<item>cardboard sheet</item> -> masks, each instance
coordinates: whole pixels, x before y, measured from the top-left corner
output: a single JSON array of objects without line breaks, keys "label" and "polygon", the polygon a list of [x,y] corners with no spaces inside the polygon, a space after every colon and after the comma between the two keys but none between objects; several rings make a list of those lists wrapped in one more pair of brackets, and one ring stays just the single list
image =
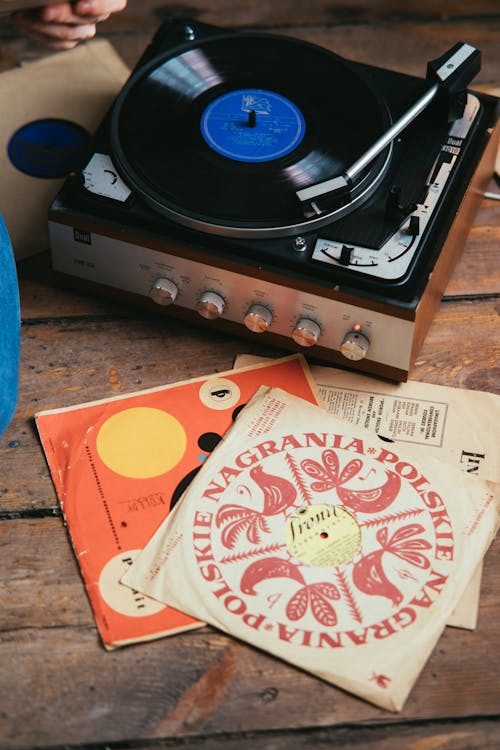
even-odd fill
[{"label": "cardboard sheet", "polygon": [[19,260],[48,248],[47,214],[49,206],[64,179],[34,177],[16,168],[8,156],[8,145],[12,137],[20,127],[37,120],[48,118],[66,120],[81,126],[90,133],[95,130],[129,75],[129,70],[111,45],[106,40],[93,40],[68,51],[52,54],[42,59],[0,74],[0,109],[2,113],[0,125],[0,208],[10,235],[15,257]]}]

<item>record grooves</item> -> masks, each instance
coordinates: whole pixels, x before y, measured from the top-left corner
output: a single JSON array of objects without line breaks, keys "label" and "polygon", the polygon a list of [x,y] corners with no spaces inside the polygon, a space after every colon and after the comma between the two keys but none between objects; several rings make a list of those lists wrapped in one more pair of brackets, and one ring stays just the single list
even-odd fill
[{"label": "record grooves", "polygon": [[[293,40],[263,35],[240,35],[210,39],[198,46],[155,59],[132,77],[117,100],[111,126],[111,142],[114,161],[126,182],[138,190],[155,209],[187,225],[210,232],[246,236],[257,231],[264,237],[299,231],[307,222],[295,192],[304,186],[341,174],[390,124],[389,113],[381,100],[361,78],[333,53]],[[268,125],[269,118],[274,117],[274,140],[277,153],[282,141],[293,140],[294,121],[286,126],[291,135],[283,134],[285,118],[298,120],[297,147],[284,149],[284,156],[240,159],[224,155],[204,137],[202,129],[207,120],[207,110],[216,106],[224,97],[233,99],[233,119],[218,126],[221,133],[237,126],[244,137],[257,137],[263,129],[261,148],[266,152],[273,125]],[[355,209],[360,196],[366,199],[380,180],[388,161],[388,150],[359,177],[353,201],[346,207],[334,205],[312,224],[325,224],[334,215]],[[247,125],[245,94],[260,91],[261,109],[253,128]],[[277,104],[289,107],[281,119],[265,108],[276,110]],[[233,151],[243,150],[240,133],[236,132],[233,141]],[[238,106],[243,120],[235,123]]]}]

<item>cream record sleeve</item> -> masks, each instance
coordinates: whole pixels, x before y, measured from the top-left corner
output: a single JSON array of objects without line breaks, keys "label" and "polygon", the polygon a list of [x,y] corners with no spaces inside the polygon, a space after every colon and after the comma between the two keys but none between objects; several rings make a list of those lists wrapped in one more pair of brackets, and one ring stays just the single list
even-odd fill
[{"label": "cream record sleeve", "polygon": [[386,709],[399,711],[494,535],[498,521],[492,483],[468,479],[455,469],[430,458],[425,462],[361,428],[345,423],[281,389],[263,387],[256,393],[196,477],[161,530],[122,580],[128,585],[192,615]]},{"label": "cream record sleeve", "polygon": [[[498,426],[500,422],[500,397],[493,393],[413,381],[398,384],[381,381],[361,373],[347,372],[336,368],[313,365],[311,369],[326,410],[338,418],[362,427],[411,448],[412,452],[420,451],[425,462],[427,454],[452,465],[471,476],[500,484],[500,455],[498,449]],[[475,629],[478,618],[482,566],[481,564],[447,623],[456,627]],[[242,354],[236,357],[235,366],[246,366],[267,360],[253,355]]]}]

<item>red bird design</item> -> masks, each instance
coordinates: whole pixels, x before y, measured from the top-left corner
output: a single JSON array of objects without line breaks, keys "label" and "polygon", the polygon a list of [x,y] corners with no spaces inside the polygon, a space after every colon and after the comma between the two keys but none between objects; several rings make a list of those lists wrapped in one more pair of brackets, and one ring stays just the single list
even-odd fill
[{"label": "red bird design", "polygon": [[332,449],[326,449],[322,455],[322,464],[311,459],[306,459],[301,462],[301,467],[306,474],[316,480],[311,485],[312,491],[321,492],[335,489],[340,500],[345,506],[357,512],[368,513],[378,513],[391,505],[399,493],[401,482],[399,476],[391,471],[386,471],[387,481],[381,486],[371,489],[350,489],[343,486],[351,479],[359,474],[363,466],[363,462],[359,459],[354,459],[348,462],[340,472],[340,464],[337,454]]},{"label": "red bird design", "polygon": [[333,627],[337,622],[337,615],[330,601],[340,599],[340,594],[336,586],[329,582],[318,582],[307,584],[298,566],[284,559],[273,556],[257,561],[248,566],[242,577],[240,585],[242,593],[249,595],[256,595],[255,586],[262,581],[273,578],[290,578],[302,585],[293,595],[288,602],[286,609],[287,616],[291,621],[296,621],[302,618],[310,607],[313,615],[318,622],[327,627]]},{"label": "red bird design", "polygon": [[291,482],[283,477],[267,474],[260,465],[258,465],[250,469],[250,476],[262,490],[264,495],[263,514],[267,516],[277,515],[293,505],[297,496],[297,490]]},{"label": "red bird design", "polygon": [[429,559],[420,551],[432,548],[431,542],[421,538],[411,538],[425,531],[424,527],[419,524],[409,524],[395,531],[392,537],[388,537],[388,528],[384,527],[378,531],[376,537],[382,547],[362,557],[353,567],[353,582],[357,588],[367,594],[383,596],[390,599],[394,605],[399,605],[403,598],[399,589],[389,580],[385,574],[382,561],[384,554],[391,553],[420,568],[427,569],[430,565]]},{"label": "red bird design", "polygon": [[254,509],[236,504],[223,505],[218,511],[216,517],[216,524],[218,528],[224,526],[221,536],[222,544],[232,550],[241,534],[245,533],[248,541],[257,545],[261,539],[261,532],[269,532],[269,527],[266,521],[266,516],[272,516],[277,515],[296,502],[297,491],[291,482],[281,477],[268,474],[264,472],[261,466],[255,466],[250,471],[250,475],[263,492],[263,508],[261,512]]},{"label": "red bird design", "polygon": [[246,594],[252,595],[256,595],[255,586],[263,580],[271,578],[281,577],[285,577],[293,579],[304,585],[305,581],[298,567],[289,561],[276,557],[271,556],[253,563],[247,567],[242,577],[240,585],[241,591]]}]

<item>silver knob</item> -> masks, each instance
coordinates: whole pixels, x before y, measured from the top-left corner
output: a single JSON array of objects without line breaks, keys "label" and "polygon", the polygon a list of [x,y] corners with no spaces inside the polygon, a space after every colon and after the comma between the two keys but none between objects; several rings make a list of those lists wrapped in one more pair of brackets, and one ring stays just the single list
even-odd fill
[{"label": "silver knob", "polygon": [[301,318],[297,323],[292,333],[293,340],[299,345],[305,347],[309,347],[314,345],[317,343],[321,333],[321,329],[318,323],[308,318]]},{"label": "silver knob", "polygon": [[260,304],[252,304],[248,310],[244,318],[244,325],[251,331],[257,333],[265,332],[269,327],[272,321],[272,312],[266,307]]},{"label": "silver knob", "polygon": [[363,334],[355,330],[350,330],[344,337],[340,347],[340,351],[348,360],[357,361],[363,359],[367,354],[369,349],[370,343],[369,339]]},{"label": "silver knob", "polygon": [[205,291],[200,297],[197,306],[198,313],[203,317],[210,320],[216,319],[222,315],[225,307],[225,299],[219,294],[212,291]]},{"label": "silver knob", "polygon": [[149,291],[150,298],[156,303],[164,306],[172,304],[175,300],[178,292],[178,288],[176,284],[168,278],[158,277]]}]

